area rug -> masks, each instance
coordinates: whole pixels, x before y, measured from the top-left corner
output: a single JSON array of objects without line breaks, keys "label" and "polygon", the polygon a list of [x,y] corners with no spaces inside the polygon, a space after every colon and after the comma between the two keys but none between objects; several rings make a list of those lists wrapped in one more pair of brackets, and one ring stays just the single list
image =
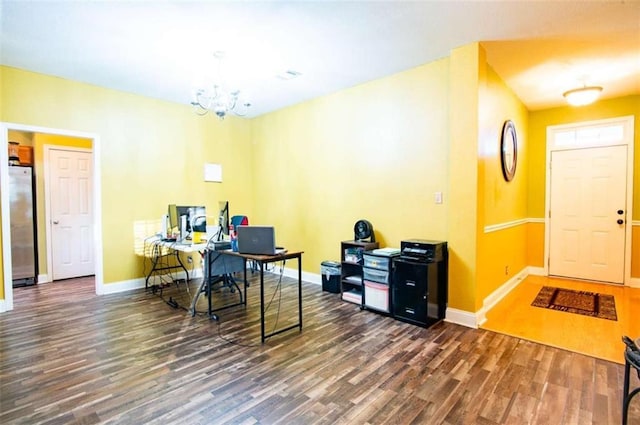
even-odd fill
[{"label": "area rug", "polygon": [[543,286],[535,299],[531,305],[537,307],[545,308],[578,314],[611,320],[617,321],[614,296],[595,293],[584,291],[578,291],[553,287]]}]

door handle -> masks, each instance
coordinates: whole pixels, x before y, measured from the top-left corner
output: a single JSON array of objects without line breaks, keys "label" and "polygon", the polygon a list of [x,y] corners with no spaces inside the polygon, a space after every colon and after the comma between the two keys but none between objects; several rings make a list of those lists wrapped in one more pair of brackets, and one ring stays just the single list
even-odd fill
[{"label": "door handle", "polygon": [[618,211],[617,209],[617,214],[620,215],[624,214],[624,211],[620,209]]},{"label": "door handle", "polygon": [[621,225],[625,222],[621,219],[618,219],[617,222],[617,224]]},{"label": "door handle", "polygon": [[54,220],[53,223],[53,224],[57,224],[55,225],[59,224],[59,221],[58,220]]}]

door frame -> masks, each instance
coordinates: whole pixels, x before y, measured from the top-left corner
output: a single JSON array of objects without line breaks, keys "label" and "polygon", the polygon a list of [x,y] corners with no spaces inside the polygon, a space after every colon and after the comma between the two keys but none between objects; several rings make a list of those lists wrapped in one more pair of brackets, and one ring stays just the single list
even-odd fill
[{"label": "door frame", "polygon": [[[629,286],[631,282],[631,250],[633,219],[633,182],[634,160],[634,116],[624,116],[615,118],[578,122],[547,127],[546,136],[546,155],[545,164],[546,168],[545,197],[545,210],[544,275],[549,276],[550,246],[550,219],[551,177],[551,155],[553,151],[623,145],[627,147],[627,173],[625,217],[625,249],[623,285]],[[556,132],[588,127],[616,124],[621,124],[625,127],[623,141],[614,143],[598,142],[577,146],[556,147],[554,143],[554,136]]]},{"label": "door frame", "polygon": [[[93,149],[80,148],[71,146],[55,145],[46,144],[48,145],[43,145],[43,159],[44,165],[43,169],[44,181],[45,203],[45,228],[46,240],[47,270],[49,277],[49,281],[53,282],[53,245],[52,240],[53,230],[51,225],[52,221],[51,214],[52,203],[51,196],[51,179],[50,175],[51,171],[51,167],[48,160],[50,152],[53,150],[78,152],[89,153],[92,155],[92,164],[93,162]],[[94,264],[95,266],[96,257],[94,253]],[[92,172],[92,181],[94,177],[93,169]],[[92,192],[92,198],[95,196]],[[95,226],[95,220],[93,224]]]},{"label": "door frame", "polygon": [[[0,181],[8,181],[8,131],[12,130],[36,133],[41,133],[89,139],[92,141],[93,161],[93,199],[94,253],[95,289],[97,296],[104,293],[102,226],[101,184],[100,151],[100,138],[98,134],[69,130],[51,128],[5,122],[0,122]],[[8,191],[4,190],[0,192],[0,208],[3,213],[1,217],[2,235],[2,252],[3,268],[4,300],[0,300],[0,313],[13,310],[13,299],[10,220],[9,214],[5,213],[9,210],[9,196]],[[47,259],[50,260],[50,253],[47,251]],[[47,218],[49,217],[48,209],[45,213]],[[52,267],[49,262],[47,268]],[[48,196],[45,192],[45,201]]]}]

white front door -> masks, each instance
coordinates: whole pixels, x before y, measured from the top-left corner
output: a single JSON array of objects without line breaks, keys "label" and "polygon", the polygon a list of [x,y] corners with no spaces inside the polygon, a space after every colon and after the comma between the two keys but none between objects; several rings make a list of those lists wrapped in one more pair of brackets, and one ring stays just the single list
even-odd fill
[{"label": "white front door", "polygon": [[549,275],[619,283],[624,283],[625,250],[627,183],[627,146],[601,147],[555,151],[551,152],[550,214]]},{"label": "white front door", "polygon": [[93,230],[92,157],[92,152],[58,149],[49,149],[49,158],[50,204],[52,259],[51,272],[54,280],[90,275],[94,274]]}]

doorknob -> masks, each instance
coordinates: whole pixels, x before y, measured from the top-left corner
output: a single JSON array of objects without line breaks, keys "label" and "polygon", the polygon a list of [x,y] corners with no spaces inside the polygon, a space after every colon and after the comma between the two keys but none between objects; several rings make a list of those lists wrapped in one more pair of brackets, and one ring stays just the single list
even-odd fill
[{"label": "doorknob", "polygon": [[618,224],[622,225],[624,222],[622,219],[618,219],[617,221],[617,225]]},{"label": "doorknob", "polygon": [[624,214],[624,211],[620,209],[618,211],[617,209],[617,214],[620,215]]},{"label": "doorknob", "polygon": [[53,223],[54,224],[59,224],[59,221],[58,220],[54,220]]}]

